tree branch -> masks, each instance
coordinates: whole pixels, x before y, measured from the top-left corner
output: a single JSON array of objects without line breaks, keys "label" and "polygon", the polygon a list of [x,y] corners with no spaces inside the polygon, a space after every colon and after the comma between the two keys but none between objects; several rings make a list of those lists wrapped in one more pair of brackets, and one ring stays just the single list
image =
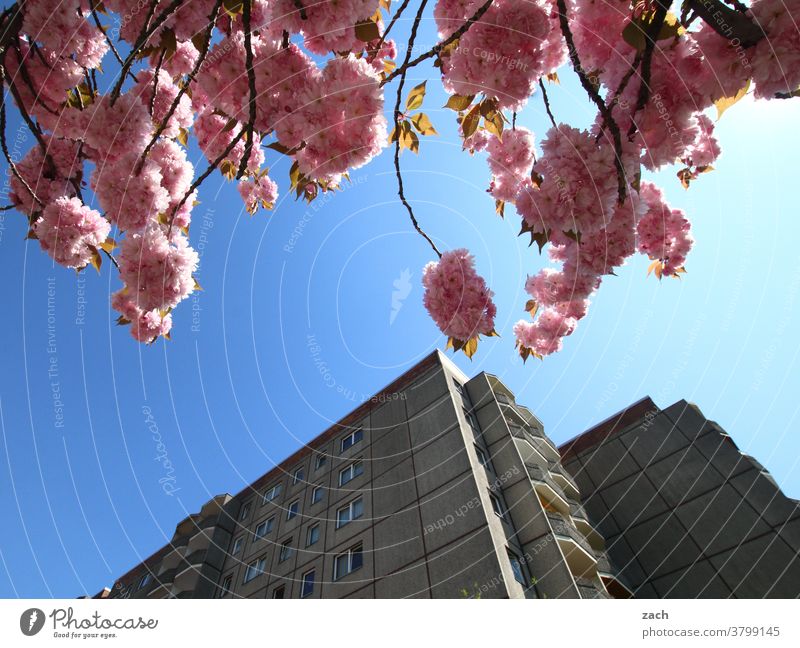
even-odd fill
[{"label": "tree branch", "polygon": [[615,165],[618,182],[618,200],[621,205],[627,196],[627,183],[622,162],[622,143],[619,127],[614,119],[611,111],[600,95],[597,89],[589,80],[581,64],[569,25],[565,0],[557,0],[559,12],[559,19],[561,30],[567,44],[570,60],[573,68],[580,80],[582,86],[590,98],[596,105],[603,120],[602,128],[608,128],[612,135],[615,153]]},{"label": "tree branch", "polygon": [[635,119],[637,114],[643,109],[650,97],[650,84],[652,59],[659,33],[664,23],[671,0],[656,0],[657,6],[652,20],[645,31],[645,48],[641,58],[641,79],[637,95],[637,102],[631,114],[631,122],[627,135],[629,139],[634,135],[637,129]]},{"label": "tree branch", "polygon": [[140,157],[137,167],[137,175],[140,170],[148,154],[166,128],[170,119],[176,111],[181,99],[186,93],[194,80],[209,51],[213,31],[223,0],[216,0],[215,5],[209,17],[209,24],[205,36],[202,49],[192,69],[188,75],[185,83],[181,85],[179,91],[162,121],[145,149]]},{"label": "tree branch", "polygon": [[[108,45],[119,64],[123,65],[124,63],[122,58],[111,39],[103,28],[96,10],[96,0],[90,0],[91,13],[94,21],[97,27],[103,34]],[[138,82],[134,74],[130,72],[127,72],[133,81]]]},{"label": "tree branch", "polygon": [[122,65],[119,78],[111,93],[111,105],[113,106],[121,91],[122,86],[129,71],[140,51],[154,33],[185,0],[173,0],[167,8],[150,24],[150,21],[155,11],[157,0],[153,0],[143,27],[133,47]]},{"label": "tree branch", "polygon": [[[543,82],[540,77],[539,81],[539,85],[542,93],[543,101],[545,106],[546,112],[550,120],[553,127],[557,127],[556,122],[552,113],[547,92]],[[516,121],[516,111],[514,114],[514,121]]]},{"label": "tree branch", "polygon": [[294,4],[297,9],[298,9],[300,16],[302,20],[307,20],[307,15],[306,10],[303,4],[302,5],[302,0],[294,0]]},{"label": "tree branch", "polygon": [[[244,44],[245,48],[245,65],[248,79],[249,97],[249,114],[247,126],[247,137],[245,143],[244,153],[241,160],[237,174],[237,179],[243,177],[246,171],[252,149],[254,138],[254,124],[256,117],[256,96],[257,92],[255,82],[255,75],[253,67],[253,52],[251,38],[251,15],[250,0],[244,0],[243,7]],[[303,8],[301,15],[305,12]]]},{"label": "tree branch", "polygon": [[406,76],[407,65],[410,58],[423,12],[428,0],[422,0],[413,23],[403,65],[404,69],[400,76],[400,80],[398,84],[395,107],[393,112],[395,128],[395,132],[398,136],[395,142],[394,163],[398,185],[398,194],[402,203],[407,211],[415,229],[429,244],[438,257],[442,256],[432,239],[421,228],[405,195],[403,181],[400,166],[400,151],[399,124],[402,113],[400,109],[402,98],[402,93]]},{"label": "tree branch", "polygon": [[414,67],[423,61],[436,55],[445,48],[466,33],[472,25],[480,19],[492,4],[493,0],[487,0],[459,29],[450,36],[413,60],[409,61],[411,49],[408,50],[405,62],[401,66],[396,69],[381,82],[381,86],[386,84],[407,71],[407,69]]},{"label": "tree branch", "polygon": [[763,29],[742,11],[740,7],[747,8],[737,2],[732,2],[734,8],[718,0],[686,0],[687,4],[716,32],[721,36],[729,40],[737,40],[742,47],[749,48],[765,37]]},{"label": "tree branch", "polygon": [[387,27],[381,37],[375,50],[376,55],[381,49],[390,32],[399,18],[400,18],[410,2],[410,0],[404,0],[392,17]]},{"label": "tree branch", "polygon": [[219,165],[236,145],[245,133],[245,129],[241,128],[239,132],[231,141],[223,151],[214,161],[210,163],[206,169],[192,184],[186,192],[179,203],[174,207],[170,215],[169,220],[168,237],[171,232],[174,219],[177,212],[186,202],[192,194]]}]

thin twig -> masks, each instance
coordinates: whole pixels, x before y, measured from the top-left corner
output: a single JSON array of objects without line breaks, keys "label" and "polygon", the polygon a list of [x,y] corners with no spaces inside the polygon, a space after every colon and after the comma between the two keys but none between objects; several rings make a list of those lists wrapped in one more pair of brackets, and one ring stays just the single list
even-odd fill
[{"label": "thin twig", "polygon": [[210,43],[213,31],[223,0],[217,0],[213,9],[209,17],[209,23],[204,40],[202,49],[194,65],[187,78],[180,88],[170,107],[147,146],[140,157],[137,168],[137,174],[140,170],[148,154],[166,128],[170,119],[176,111],[181,99],[188,90],[191,84],[194,80],[209,51]]},{"label": "thin twig", "polygon": [[[96,4],[95,0],[91,0],[90,5],[92,16],[97,27],[103,34],[108,45],[119,64],[123,66],[124,62],[110,37],[108,36],[101,23],[96,11]],[[134,82],[137,82],[136,76],[131,71],[127,72]]]},{"label": "thin twig", "polygon": [[5,70],[4,63],[0,60],[0,92],[0,147],[12,173],[28,192],[35,202],[44,207],[43,202],[41,201],[27,182],[20,174],[9,152],[5,136],[6,128],[5,95],[4,89],[2,85],[5,83]]},{"label": "thin twig", "polygon": [[109,259],[115,267],[119,270],[119,265],[117,261],[110,252],[109,252],[103,248],[99,248]]},{"label": "thin twig", "polygon": [[[398,84],[394,116],[395,132],[397,136],[395,142],[394,163],[398,185],[398,194],[409,215],[415,229],[430,245],[440,259],[442,255],[432,240],[421,228],[405,195],[400,163],[400,150],[399,123],[401,115],[400,107],[402,99],[402,93],[407,72],[403,71]],[[410,58],[420,22],[427,0],[422,0],[412,26],[411,32],[405,57],[404,66]]]},{"label": "thin twig", "polygon": [[213,171],[217,168],[239,141],[245,132],[245,128],[241,128],[239,132],[231,141],[219,156],[212,162],[208,166],[204,172],[199,176],[195,180],[186,192],[179,203],[174,207],[170,215],[169,222],[168,235],[170,234],[175,216],[177,212],[186,202],[192,194]]},{"label": "thin twig", "polygon": [[173,0],[167,8],[150,24],[150,20],[154,13],[157,0],[152,4],[145,22],[145,26],[140,33],[133,47],[123,63],[119,78],[111,93],[111,105],[113,106],[116,100],[119,96],[126,76],[143,46],[155,32],[185,0]]},{"label": "thin twig", "polygon": [[[253,67],[253,52],[251,38],[251,17],[250,0],[245,0],[243,4],[243,24],[244,30],[245,64],[248,79],[249,97],[249,114],[247,126],[247,137],[243,154],[237,174],[237,179],[243,177],[246,172],[254,140],[254,124],[256,117],[256,96],[257,92],[255,82],[255,75]],[[301,15],[305,12],[303,8]]]},{"label": "thin twig", "polygon": [[[543,82],[540,77],[539,81],[539,85],[542,92],[543,101],[545,106],[546,112],[553,126],[557,128],[556,122],[552,113],[547,92]],[[516,117],[516,113],[514,113],[514,117]]]},{"label": "thin twig", "polygon": [[410,0],[404,0],[392,17],[387,27],[381,37],[375,49],[376,55],[379,53],[385,41],[398,19],[400,18],[410,2]]},{"label": "thin twig", "polygon": [[491,5],[494,0],[487,0],[462,26],[447,38],[413,60],[409,61],[410,55],[410,47],[406,57],[406,61],[383,80],[380,85],[384,85],[407,71],[407,69],[414,67],[423,61],[434,56],[458,39],[476,22],[481,18]]},{"label": "thin twig", "polygon": [[610,110],[600,95],[596,87],[589,81],[581,64],[569,25],[565,0],[557,0],[559,12],[559,19],[561,30],[566,42],[572,67],[578,76],[585,91],[598,108],[603,120],[603,126],[611,131],[613,139],[615,154],[615,165],[618,182],[618,200],[621,205],[627,196],[627,185],[624,168],[622,162],[622,146],[620,130]]}]

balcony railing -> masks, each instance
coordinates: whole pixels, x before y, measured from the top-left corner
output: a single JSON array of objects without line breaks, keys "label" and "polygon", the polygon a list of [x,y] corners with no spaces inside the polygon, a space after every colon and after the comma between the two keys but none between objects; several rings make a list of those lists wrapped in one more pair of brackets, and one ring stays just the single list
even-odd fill
[{"label": "balcony railing", "polygon": [[595,552],[589,544],[586,539],[574,526],[559,515],[552,513],[547,513],[554,535],[570,539],[574,542],[590,556],[595,556]]},{"label": "balcony railing", "polygon": [[568,503],[570,507],[570,513],[573,518],[579,519],[588,523],[589,522],[589,518],[582,504],[573,499],[568,499]]},{"label": "balcony railing", "polygon": [[595,582],[585,578],[577,578],[576,582],[581,598],[587,599],[596,598],[604,599],[609,597]]},{"label": "balcony railing", "polygon": [[558,462],[554,461],[550,463],[549,468],[552,473],[557,474],[558,478],[562,479],[566,482],[567,486],[565,487],[566,491],[572,490],[574,495],[578,495],[580,492],[578,487],[574,479],[563,466]]},{"label": "balcony railing", "polygon": [[545,469],[536,464],[526,462],[526,469],[531,479],[536,482],[544,483],[554,491],[556,495],[566,502],[568,499],[561,488],[553,479]]}]

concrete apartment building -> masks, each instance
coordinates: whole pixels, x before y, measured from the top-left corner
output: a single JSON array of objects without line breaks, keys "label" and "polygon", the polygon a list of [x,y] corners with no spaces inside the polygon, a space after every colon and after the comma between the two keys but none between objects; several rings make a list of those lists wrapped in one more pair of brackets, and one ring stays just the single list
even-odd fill
[{"label": "concrete apartment building", "polygon": [[717,423],[708,420],[697,407],[682,400],[661,411],[650,399],[646,397],[560,447],[563,464],[575,478],[584,496],[584,506],[607,542],[609,556],[638,598],[761,598],[765,597],[794,598],[800,596],[800,502],[785,496],[766,470],[753,458],[741,453],[733,441]]},{"label": "concrete apartment building", "polygon": [[683,400],[662,411],[647,397],[556,449],[544,432],[542,424],[496,376],[483,372],[470,379],[438,350],[235,496],[219,495],[177,525],[172,541],[96,596],[100,597],[171,598],[404,598],[533,598],[800,597],[800,511],[797,501],[785,497],[766,471],[753,459],[742,454],[719,426]]},{"label": "concrete apartment building", "polygon": [[629,597],[631,593],[606,558],[603,539],[585,514],[576,482],[560,463],[559,451],[545,435],[542,424],[495,376],[482,372],[470,380],[438,350],[238,494],[217,496],[178,524],[171,542],[117,580],[112,589],[97,596],[151,598],[253,597],[258,598],[459,598],[588,598]]}]

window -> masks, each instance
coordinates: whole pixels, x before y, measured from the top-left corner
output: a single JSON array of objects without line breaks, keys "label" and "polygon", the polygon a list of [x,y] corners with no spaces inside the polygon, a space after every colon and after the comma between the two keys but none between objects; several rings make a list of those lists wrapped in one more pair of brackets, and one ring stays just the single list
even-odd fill
[{"label": "window", "polygon": [[307,539],[306,546],[310,546],[314,544],[319,540],[320,534],[320,528],[318,523],[308,528],[307,533]]},{"label": "window", "polygon": [[281,492],[281,484],[276,484],[264,493],[263,499],[264,503],[275,500],[279,496]]},{"label": "window", "polygon": [[361,568],[363,564],[362,544],[359,544],[345,552],[336,556],[334,563],[334,580],[337,580]]},{"label": "window", "polygon": [[140,580],[138,585],[138,589],[142,589],[148,585],[149,585],[152,580],[152,574],[148,572],[143,575]]},{"label": "window", "polygon": [[482,448],[475,444],[476,453],[479,461],[483,467],[488,469],[489,465],[488,458]]},{"label": "window", "polygon": [[323,454],[317,454],[315,457],[315,470],[319,470],[325,466],[327,462],[327,456]]},{"label": "window", "polygon": [[363,430],[360,428],[341,439],[340,446],[341,452],[344,452],[361,441],[363,438]]},{"label": "window", "polygon": [[480,438],[481,434],[480,427],[476,418],[474,414],[469,410],[463,407],[463,412],[466,419],[470,427],[473,434],[476,438]]},{"label": "window", "polygon": [[245,537],[241,536],[236,538],[234,542],[232,551],[232,555],[236,555],[241,552],[243,546],[244,538]]},{"label": "window", "polygon": [[490,492],[489,496],[491,501],[493,510],[495,514],[502,518],[504,517],[505,513],[503,506],[499,498],[494,494]]},{"label": "window", "polygon": [[527,586],[525,579],[521,562],[518,556],[510,550],[507,549],[508,556],[514,576],[515,580],[519,583],[524,587]]},{"label": "window", "polygon": [[342,486],[363,473],[363,461],[358,460],[340,471],[339,478],[339,486]]},{"label": "window", "polygon": [[304,468],[300,467],[294,471],[292,479],[292,484],[295,485],[304,481],[305,477]]},{"label": "window", "polygon": [[227,596],[231,593],[231,589],[233,576],[228,574],[224,579],[220,587],[219,594],[220,598]]},{"label": "window", "polygon": [[274,526],[274,522],[275,518],[273,516],[257,525],[255,532],[255,540],[261,539],[271,531]]},{"label": "window", "polygon": [[311,504],[319,503],[322,499],[324,494],[324,488],[321,486],[315,486],[312,491],[311,498]]},{"label": "window", "polygon": [[285,587],[284,585],[280,585],[273,590],[272,598],[275,599],[284,599],[285,597]]},{"label": "window", "polygon": [[312,569],[304,574],[302,577],[301,598],[305,598],[309,596],[313,593],[315,578],[315,570]]},{"label": "window", "polygon": [[250,502],[246,502],[242,507],[240,514],[240,520],[244,520],[248,518],[250,513],[250,509],[251,507]]},{"label": "window", "polygon": [[296,500],[290,504],[287,509],[287,515],[286,520],[290,520],[297,516],[299,512],[299,500]]},{"label": "window", "polygon": [[282,562],[290,558],[293,554],[293,550],[291,546],[292,539],[289,538],[282,543],[280,548],[279,557],[279,562]]},{"label": "window", "polygon": [[250,582],[258,576],[264,573],[266,565],[266,557],[261,557],[248,564],[246,569],[243,582],[246,583]]},{"label": "window", "polygon": [[342,508],[337,511],[337,523],[336,528],[338,529],[352,521],[359,518],[363,515],[363,499],[360,497],[348,505]]}]

